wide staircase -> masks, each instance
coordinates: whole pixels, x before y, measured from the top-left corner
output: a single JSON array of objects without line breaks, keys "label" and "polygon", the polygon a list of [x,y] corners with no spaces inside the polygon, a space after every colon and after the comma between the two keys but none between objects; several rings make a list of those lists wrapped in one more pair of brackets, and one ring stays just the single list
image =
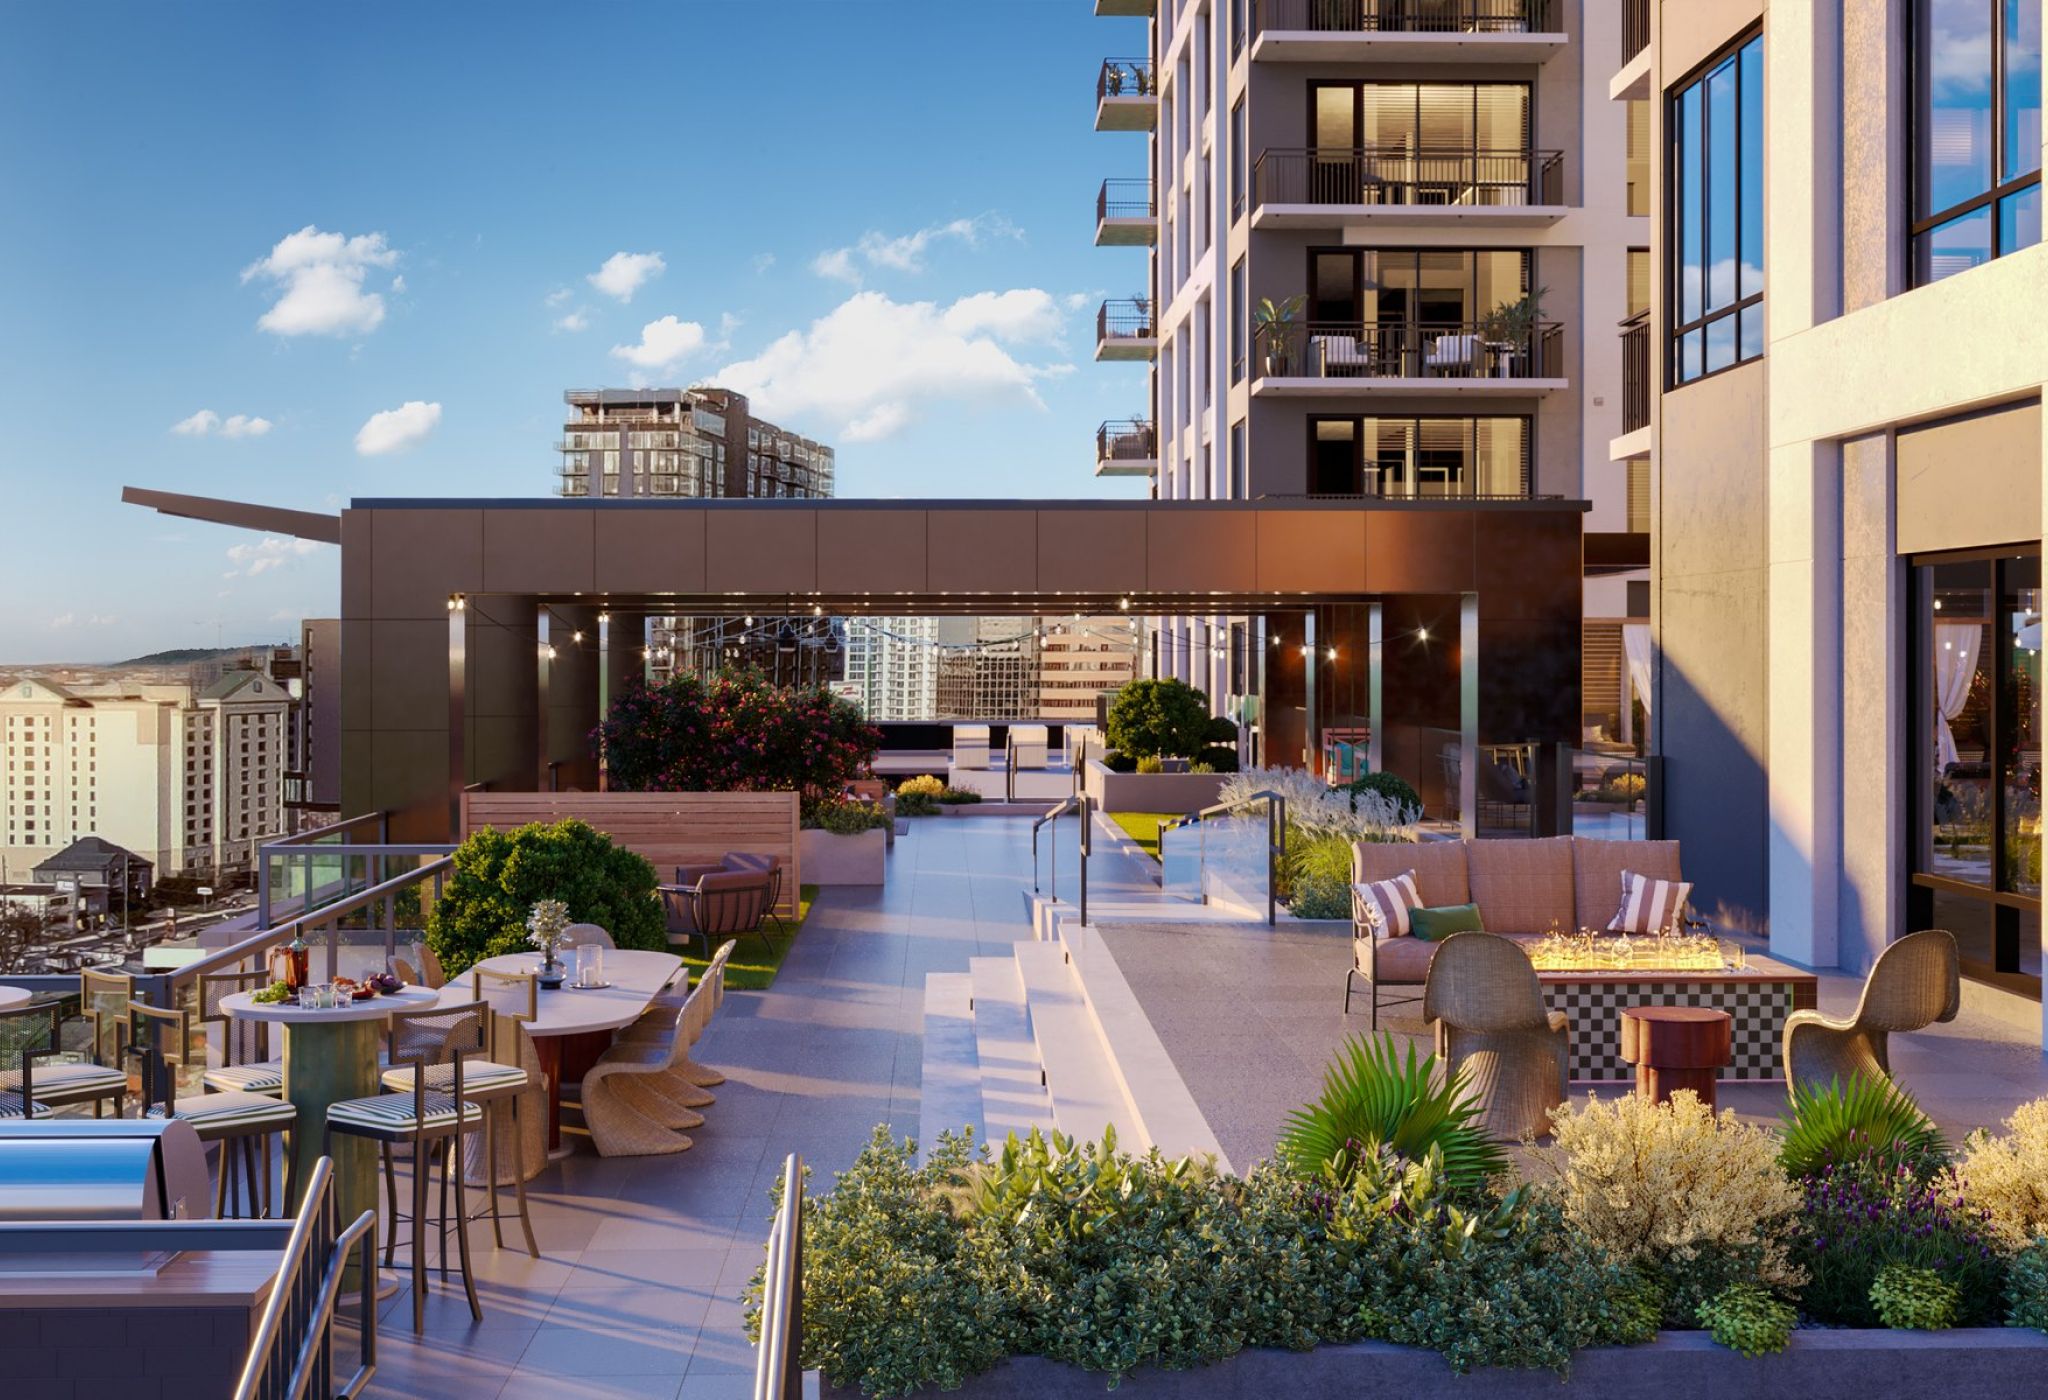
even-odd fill
[{"label": "wide staircase", "polygon": [[1221,1149],[1104,944],[1100,919],[1083,929],[1071,904],[1035,896],[1030,899],[1033,936],[1015,943],[1009,955],[971,958],[968,971],[926,975],[919,1151],[928,1152],[941,1132],[971,1127],[977,1139],[1001,1143],[1011,1132],[1021,1136],[1035,1127],[1086,1140],[1100,1139],[1105,1126],[1114,1128],[1120,1149],[1141,1154],[1155,1145],[1168,1154],[1213,1152],[1223,1166]]}]

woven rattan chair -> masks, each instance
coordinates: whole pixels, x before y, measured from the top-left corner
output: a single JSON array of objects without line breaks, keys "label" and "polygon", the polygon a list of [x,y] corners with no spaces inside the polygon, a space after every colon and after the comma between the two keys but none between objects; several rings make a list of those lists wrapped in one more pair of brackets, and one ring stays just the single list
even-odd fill
[{"label": "woven rattan chair", "polygon": [[[737,943],[730,940],[721,946],[699,978],[694,992],[686,977],[657,994],[651,1004],[652,1008],[691,1009],[683,1024],[685,1040],[683,1050],[667,1072],[663,1089],[675,1102],[694,1109],[707,1106],[716,1100],[707,1090],[725,1082],[725,1075],[694,1060],[688,1052],[702,1036],[724,1000],[726,967]],[[652,1032],[637,1024],[623,1033],[625,1038],[644,1037]]]},{"label": "woven rattan chair", "polygon": [[281,1097],[284,1089],[283,1059],[269,1055],[269,1022],[229,1016],[221,1006],[227,995],[261,990],[272,983],[268,970],[203,974],[199,978],[201,1026],[218,1026],[221,1063],[204,1071],[200,1082],[209,1091],[240,1091]]},{"label": "woven rattan chair", "polygon": [[[439,1270],[444,1283],[447,1277],[448,1189],[452,1177],[455,1195],[454,1216],[462,1279],[473,1320],[483,1320],[470,1263],[464,1174],[458,1164],[457,1139],[483,1125],[484,1109],[469,1099],[466,1067],[470,1061],[481,1062],[486,1046],[489,1008],[479,1001],[392,1014],[388,1035],[390,1069],[383,1080],[400,1075],[406,1088],[331,1104],[323,1133],[323,1152],[331,1156],[334,1135],[351,1135],[379,1143],[387,1192],[385,1266],[392,1266],[399,1221],[409,1221],[414,1331],[423,1332],[428,1229],[428,1179],[436,1156],[442,1161]],[[411,1213],[399,1213],[392,1152],[398,1146],[410,1146],[413,1160]]]},{"label": "woven rattan chair", "polygon": [[1951,1021],[1958,1015],[1960,1000],[1959,952],[1953,934],[1936,928],[1910,934],[1890,944],[1879,956],[1867,976],[1856,1010],[1848,1020],[1831,1019],[1814,1010],[1795,1011],[1785,1022],[1782,1041],[1785,1073],[1789,1084],[1819,1087],[1860,1077],[1889,1081],[1888,1034],[1916,1031],[1934,1023]]},{"label": "woven rattan chair", "polygon": [[[241,1213],[241,1187],[235,1183],[235,1165],[239,1160],[252,1214],[271,1215],[270,1144],[297,1125],[295,1106],[271,1095],[233,1090],[178,1096],[176,1072],[187,1064],[194,1044],[189,1010],[159,1008],[137,1001],[129,1002],[128,1052],[140,1061],[144,1117],[169,1117],[190,1122],[202,1144],[221,1144],[216,1185],[216,1214],[224,1217]],[[283,1154],[286,1167],[285,1195],[288,1201],[294,1193],[291,1154]]]},{"label": "woven rattan chair", "polygon": [[1450,1070],[1465,1069],[1487,1131],[1504,1140],[1548,1134],[1549,1113],[1566,1101],[1570,1031],[1569,1016],[1546,1008],[1539,979],[1527,955],[1516,943],[1489,933],[1457,933],[1442,941],[1430,962],[1423,998],[1423,1015],[1433,1026],[1437,1052]]}]

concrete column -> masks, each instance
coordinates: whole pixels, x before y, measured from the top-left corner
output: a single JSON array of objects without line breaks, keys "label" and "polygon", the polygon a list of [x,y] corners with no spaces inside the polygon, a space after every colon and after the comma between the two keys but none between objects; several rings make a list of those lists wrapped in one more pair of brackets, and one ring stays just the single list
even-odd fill
[{"label": "concrete column", "polygon": [[1310,772],[1321,772],[1321,750],[1319,735],[1318,691],[1322,660],[1318,647],[1316,613],[1312,610],[1303,615],[1304,724],[1302,743],[1301,765]]},{"label": "concrete column", "polygon": [[1461,833],[1466,840],[1477,839],[1477,775],[1479,763],[1479,599],[1477,593],[1467,593],[1460,596],[1459,619],[1459,709],[1460,731],[1459,806]]},{"label": "concrete column", "polygon": [[1370,729],[1367,760],[1370,771],[1377,773],[1384,770],[1385,750],[1385,705],[1384,608],[1382,603],[1375,601],[1366,605],[1368,692],[1368,723]]},{"label": "concrete column", "polygon": [[467,624],[466,599],[456,594],[448,600],[447,650],[448,686],[448,719],[447,742],[448,762],[447,795],[450,839],[460,839],[462,834],[461,806],[462,794],[467,783],[468,759],[466,702],[467,680]]},{"label": "concrete column", "polygon": [[1885,945],[1905,932],[1904,894],[1907,872],[1905,830],[1910,781],[1905,647],[1906,571],[1895,553],[1896,523],[1895,459],[1889,434],[1879,433],[1841,443],[1842,537],[1841,641],[1841,873],[1837,962],[1845,971],[1865,971]]},{"label": "concrete column", "polygon": [[1767,338],[1778,340],[1839,316],[1843,302],[1842,249],[1842,63],[1843,0],[1773,0],[1765,15],[1766,108],[1772,135],[1765,172],[1766,196]]},{"label": "concrete column", "polygon": [[1767,623],[1768,709],[1766,761],[1768,792],[1767,872],[1771,953],[1809,967],[1837,965],[1842,837],[1842,474],[1840,446],[1832,443],[1790,443],[1771,450]]}]

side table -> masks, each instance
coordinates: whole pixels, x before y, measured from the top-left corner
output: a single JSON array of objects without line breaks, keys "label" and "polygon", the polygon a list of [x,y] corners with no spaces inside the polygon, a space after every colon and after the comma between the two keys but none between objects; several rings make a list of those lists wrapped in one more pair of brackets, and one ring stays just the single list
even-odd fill
[{"label": "side table", "polygon": [[1620,1013],[1620,1059],[1636,1066],[1637,1093],[1658,1103],[1668,1102],[1673,1091],[1692,1089],[1710,1110],[1716,1107],[1716,1086],[1720,1071],[1732,1059],[1732,1019],[1728,1011],[1706,1007],[1646,1005],[1623,1008]]}]

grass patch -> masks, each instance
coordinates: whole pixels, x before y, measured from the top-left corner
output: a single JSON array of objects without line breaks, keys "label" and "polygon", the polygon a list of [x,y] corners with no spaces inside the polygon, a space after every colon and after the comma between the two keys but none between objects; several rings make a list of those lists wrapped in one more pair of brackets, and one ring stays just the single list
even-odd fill
[{"label": "grass patch", "polygon": [[1159,843],[1161,826],[1181,820],[1182,814],[1172,813],[1118,812],[1108,814],[1111,820],[1118,826],[1148,855],[1156,861],[1160,859]]},{"label": "grass patch", "polygon": [[[737,936],[737,944],[726,966],[726,986],[733,990],[764,990],[771,986],[789,950],[800,933],[818,894],[819,885],[803,885],[800,890],[797,911],[793,918],[784,916],[784,931],[778,932],[772,920],[764,924],[762,934],[749,933]],[[685,966],[692,971],[692,981],[708,964],[709,959],[698,954],[701,942],[694,940],[687,948],[678,948]]]}]

